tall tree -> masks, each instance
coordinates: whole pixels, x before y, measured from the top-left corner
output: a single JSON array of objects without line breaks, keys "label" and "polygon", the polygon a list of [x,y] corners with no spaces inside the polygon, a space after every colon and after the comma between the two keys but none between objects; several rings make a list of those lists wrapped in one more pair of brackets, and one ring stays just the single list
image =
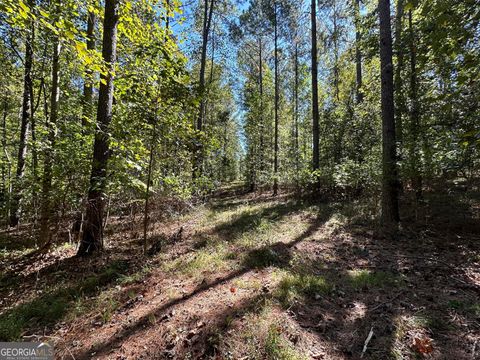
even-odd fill
[{"label": "tall tree", "polygon": [[313,129],[313,170],[318,170],[320,161],[319,146],[319,115],[318,92],[318,72],[317,49],[317,39],[316,8],[316,0],[311,0],[311,68],[312,90],[312,107]]},{"label": "tall tree", "polygon": [[360,0],[354,0],[354,12],[355,34],[355,52],[356,74],[356,99],[357,105],[363,101],[362,76],[362,64],[361,41],[361,23],[360,4]]},{"label": "tall tree", "polygon": [[398,179],[396,161],[395,121],[394,114],[394,94],[392,52],[392,42],[390,12],[390,0],[379,0],[378,6],[380,25],[380,55],[381,77],[381,103],[382,125],[382,208],[381,219],[384,230],[388,233],[395,232],[399,221],[398,196]]},{"label": "tall tree", "polygon": [[419,133],[420,121],[419,106],[417,86],[417,74],[416,45],[415,32],[412,19],[412,9],[409,9],[408,14],[409,38],[410,68],[410,113],[409,115],[410,119],[409,134],[410,132],[409,146],[409,150],[411,181],[417,200],[419,200],[422,196],[422,177],[419,168],[420,164],[419,147]]},{"label": "tall tree", "polygon": [[[26,29],[25,42],[24,71],[22,105],[20,120],[20,129],[16,171],[12,198],[10,206],[10,226],[14,227],[18,225],[21,213],[22,189],[22,182],[24,177],[27,152],[27,146],[28,136],[30,129],[30,120],[33,109],[32,108],[33,80],[32,79],[33,56],[34,36],[34,24],[32,19]],[[33,2],[29,0],[28,6],[33,9]]]},{"label": "tall tree", "polygon": [[[86,127],[87,123],[87,119],[91,121],[92,114],[93,110],[93,91],[92,80],[91,78],[93,73],[91,70],[87,70],[87,76],[84,82],[83,89],[83,103],[82,126]],[[97,15],[92,11],[87,12],[87,17],[86,48],[90,51],[95,50],[96,43],[95,30],[97,22]]]},{"label": "tall tree", "polygon": [[117,31],[117,27],[119,19],[119,0],[105,0],[105,6],[103,32],[102,56],[108,68],[108,72],[101,75],[97,113],[97,130],[95,134],[92,165],[90,183],[84,229],[81,242],[78,251],[78,255],[86,255],[103,249],[103,224],[104,194],[107,178],[107,167],[109,155],[109,138],[108,131],[112,116],[113,92],[114,87],[113,80],[113,72],[116,60]]},{"label": "tall tree", "polygon": [[273,195],[275,196],[278,192],[278,163],[279,141],[279,133],[278,135],[279,127],[279,75],[278,46],[278,21],[277,4],[276,0],[274,2],[274,15],[273,19],[274,25],[274,70],[275,74],[274,77],[275,87],[274,122],[274,172]]},{"label": "tall tree", "polygon": [[[206,103],[205,92],[205,75],[207,55],[207,48],[214,7],[214,0],[204,0],[204,10],[202,32],[202,43],[200,64],[199,83],[200,105],[199,116],[198,114],[196,125],[196,131],[202,132],[205,118]],[[200,176],[202,172],[202,150],[200,145],[197,145],[194,152],[194,161],[193,178],[196,178]]]},{"label": "tall tree", "polygon": [[43,247],[50,243],[50,235],[49,226],[51,215],[51,204],[52,172],[54,157],[54,151],[56,132],[56,127],[58,114],[59,92],[59,58],[61,45],[58,36],[54,34],[52,63],[51,80],[50,109],[50,115],[47,121],[47,142],[45,150],[44,167],[43,173],[42,190],[41,220],[40,237],[40,243]]},{"label": "tall tree", "polygon": [[405,106],[405,99],[403,91],[403,86],[402,71],[404,60],[403,35],[404,2],[404,0],[397,0],[395,19],[395,48],[397,63],[396,63],[394,84],[395,86],[395,92],[396,130],[397,140],[400,145],[399,150],[401,155],[402,149],[401,145],[403,140],[403,117]]}]

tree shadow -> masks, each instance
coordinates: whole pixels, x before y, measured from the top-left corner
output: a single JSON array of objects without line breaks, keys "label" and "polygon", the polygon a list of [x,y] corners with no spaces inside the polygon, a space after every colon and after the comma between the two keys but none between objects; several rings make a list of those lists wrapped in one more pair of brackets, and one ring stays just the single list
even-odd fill
[{"label": "tree shadow", "polygon": [[[90,354],[94,352],[96,356],[106,356],[110,350],[117,347],[131,337],[144,332],[149,328],[153,326],[151,319],[165,317],[167,312],[176,306],[181,304],[205,292],[226,284],[231,281],[244,275],[253,270],[261,269],[270,266],[284,267],[289,265],[290,256],[289,249],[315,233],[328,218],[331,214],[327,211],[324,211],[314,220],[306,230],[292,241],[288,243],[276,243],[272,245],[259,248],[248,252],[244,258],[243,265],[239,270],[232,272],[228,275],[208,283],[204,282],[198,286],[190,293],[167,302],[144,315],[132,323],[124,327],[108,340],[97,344],[94,348],[86,349],[74,355],[76,359],[86,359],[90,358]],[[261,257],[268,251],[271,255],[265,259]]]},{"label": "tree shadow", "polygon": [[282,203],[276,203],[271,206],[254,210],[246,210],[239,214],[234,216],[233,219],[220,224],[214,227],[212,233],[216,233],[220,235],[228,241],[233,241],[242,235],[247,232],[252,232],[269,223],[276,223],[291,214],[297,213],[302,210],[306,209],[313,206],[313,203],[292,200],[288,200]]},{"label": "tree shadow", "polygon": [[52,291],[48,291],[37,297],[29,301],[20,304],[2,313],[0,321],[0,340],[5,341],[11,341],[16,340],[27,330],[42,329],[45,327],[54,325],[62,320],[73,308],[76,301],[82,298],[98,295],[101,289],[112,283],[122,275],[128,268],[128,263],[124,261],[115,261],[105,265],[103,269],[97,274],[92,274],[82,279],[78,279],[73,285],[66,287],[59,287]]},{"label": "tree shadow", "polygon": [[[406,356],[414,358],[421,355],[422,348],[413,344],[432,341],[432,357],[450,359],[472,359],[472,346],[479,338],[468,334],[479,330],[480,305],[478,298],[480,286],[467,274],[479,264],[472,254],[479,254],[480,244],[474,244],[467,238],[478,235],[478,225],[474,233],[472,227],[449,226],[456,236],[462,231],[460,238],[454,236],[441,239],[420,233],[418,237],[412,237],[412,230],[406,229],[397,240],[376,238],[363,231],[358,232],[358,227],[347,227],[334,238],[335,247],[328,249],[319,248],[318,252],[326,251],[324,255],[311,259],[291,270],[300,277],[307,273],[324,278],[330,289],[327,294],[308,290],[290,280],[290,287],[300,286],[305,296],[289,308],[293,318],[318,336],[319,340],[328,341],[336,351],[326,357],[359,359],[369,332],[373,328],[373,337],[368,344],[365,359],[382,359]],[[479,220],[472,217],[465,222],[475,222]],[[451,209],[457,209],[454,202],[450,202]],[[465,253],[464,246],[471,251]],[[436,221],[443,221],[441,216]]]}]

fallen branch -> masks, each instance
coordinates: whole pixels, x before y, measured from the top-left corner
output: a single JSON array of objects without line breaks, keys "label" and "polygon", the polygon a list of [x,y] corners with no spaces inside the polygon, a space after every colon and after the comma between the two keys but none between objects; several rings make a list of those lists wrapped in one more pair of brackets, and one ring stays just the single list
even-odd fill
[{"label": "fallen branch", "polygon": [[363,357],[367,349],[367,347],[373,335],[373,327],[371,327],[370,331],[365,341],[364,345],[360,358],[364,358]]}]

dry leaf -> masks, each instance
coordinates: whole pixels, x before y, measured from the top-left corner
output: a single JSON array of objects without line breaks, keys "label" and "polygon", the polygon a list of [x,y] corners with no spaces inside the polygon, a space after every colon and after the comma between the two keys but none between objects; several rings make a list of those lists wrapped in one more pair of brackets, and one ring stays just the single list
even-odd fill
[{"label": "dry leaf", "polygon": [[433,350],[432,340],[426,337],[421,338],[415,337],[417,338],[414,338],[413,346],[416,351],[422,354],[428,354],[432,352]]}]

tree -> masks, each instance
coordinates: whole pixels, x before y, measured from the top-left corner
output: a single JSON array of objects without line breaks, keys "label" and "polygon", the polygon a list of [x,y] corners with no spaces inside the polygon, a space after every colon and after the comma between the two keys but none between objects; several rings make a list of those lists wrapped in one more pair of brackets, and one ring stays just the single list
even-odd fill
[{"label": "tree", "polygon": [[409,9],[408,13],[409,35],[410,71],[410,101],[411,105],[410,114],[410,130],[409,151],[411,179],[412,186],[414,190],[417,201],[421,199],[422,195],[422,177],[419,169],[420,165],[419,144],[419,136],[420,120],[417,84],[417,64],[415,31],[413,26],[412,13],[412,9]]},{"label": "tree", "polygon": [[390,232],[395,231],[399,220],[398,197],[398,179],[396,161],[396,150],[395,129],[394,106],[393,71],[392,54],[392,42],[390,16],[390,0],[379,0],[378,6],[380,25],[380,55],[381,77],[381,103],[382,125],[382,207],[381,220],[383,227],[386,232]]},{"label": "tree", "polygon": [[279,107],[279,84],[278,43],[278,23],[277,2],[278,1],[274,0],[274,15],[273,19],[274,27],[274,51],[275,85],[275,103],[274,107],[275,111],[274,126],[274,172],[273,195],[276,196],[278,192],[278,163],[279,141],[279,113],[278,115]]},{"label": "tree", "polygon": [[[202,33],[202,43],[200,64],[199,83],[200,105],[199,114],[197,118],[196,129],[198,132],[202,132],[204,123],[206,105],[205,107],[206,100],[205,97],[205,73],[208,41],[212,19],[214,4],[214,0],[204,0],[204,9]],[[202,151],[201,146],[196,145],[194,152],[194,160],[193,179],[198,178],[202,173]]]},{"label": "tree", "polygon": [[[92,70],[87,70],[87,77],[84,82],[83,89],[83,102],[82,121],[82,125],[84,128],[87,124],[87,119],[91,120],[93,105],[93,91],[92,80],[91,78],[93,74]],[[97,17],[94,11],[88,11],[87,16],[86,43],[86,47],[87,51],[91,51],[95,50],[96,43],[95,30],[97,23]]]},{"label": "tree", "polygon": [[404,60],[403,35],[404,2],[404,0],[397,0],[395,22],[395,48],[397,63],[396,61],[395,75],[395,79],[394,83],[395,87],[395,98],[396,130],[397,139],[399,144],[400,144],[399,149],[401,155],[402,150],[403,134],[403,117],[405,106],[405,99],[403,93],[403,85],[402,72]]},{"label": "tree", "polygon": [[59,60],[61,45],[58,36],[54,34],[51,79],[50,110],[50,115],[47,124],[48,135],[47,136],[47,144],[45,152],[42,191],[41,219],[40,238],[40,243],[42,246],[46,246],[50,244],[50,238],[49,221],[51,217],[51,204],[52,172],[54,157],[54,148],[55,144],[59,97]]},{"label": "tree", "polygon": [[360,4],[360,0],[354,0],[354,12],[355,34],[355,53],[356,75],[356,99],[357,105],[363,101],[362,76],[362,64],[361,41],[361,25]]},{"label": "tree", "polygon": [[114,86],[113,82],[114,78],[113,72],[116,60],[117,31],[117,27],[119,19],[119,0],[106,0],[103,30],[102,57],[106,64],[108,71],[101,76],[98,105],[97,110],[97,130],[95,134],[92,165],[84,229],[80,245],[78,251],[78,255],[87,255],[103,249],[103,226],[104,192],[106,188],[107,174],[107,167],[109,155],[109,127],[112,117],[113,92]]},{"label": "tree", "polygon": [[[32,20],[28,20],[26,28],[25,43],[24,72],[23,89],[22,106],[20,120],[19,147],[18,145],[17,165],[14,183],[13,194],[10,206],[10,226],[14,227],[18,225],[21,213],[22,187],[22,182],[24,177],[27,152],[27,142],[30,129],[30,121],[33,109],[32,108],[33,86],[32,76],[34,35],[34,24]],[[28,4],[32,10],[34,4],[31,0]]]},{"label": "tree", "polygon": [[316,0],[311,0],[311,62],[312,96],[312,108],[313,130],[313,169],[314,171],[319,169],[320,160],[319,137],[319,121],[318,88],[318,73],[317,50],[317,35],[316,12]]}]

